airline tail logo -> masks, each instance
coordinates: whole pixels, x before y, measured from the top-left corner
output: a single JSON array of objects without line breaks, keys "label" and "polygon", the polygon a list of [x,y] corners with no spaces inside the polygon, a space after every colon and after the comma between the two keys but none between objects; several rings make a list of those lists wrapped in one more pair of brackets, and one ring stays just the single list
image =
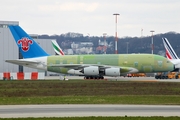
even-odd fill
[{"label": "airline tail logo", "polygon": [[161,38],[163,39],[163,43],[166,51],[166,57],[169,59],[179,59],[172,47],[169,42],[167,38]]},{"label": "airline tail logo", "polygon": [[18,43],[20,45],[21,43],[21,47],[24,52],[27,52],[29,49],[31,44],[33,44],[33,41],[26,37],[23,38],[17,41],[17,45]]},{"label": "airline tail logo", "polygon": [[56,54],[59,55],[64,55],[64,53],[56,41],[57,40],[51,40],[52,42],[53,48]]}]

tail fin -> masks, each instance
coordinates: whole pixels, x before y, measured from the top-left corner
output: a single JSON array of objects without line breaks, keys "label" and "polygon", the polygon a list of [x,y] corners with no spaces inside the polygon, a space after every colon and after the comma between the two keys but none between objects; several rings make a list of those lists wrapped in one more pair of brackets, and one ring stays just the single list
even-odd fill
[{"label": "tail fin", "polygon": [[175,52],[174,51],[172,47],[167,39],[168,38],[161,38],[163,39],[163,43],[166,51],[166,57],[169,59],[179,59]]},{"label": "tail fin", "polygon": [[21,53],[24,59],[25,58],[32,58],[36,57],[49,56],[34,40],[19,26],[18,25],[12,26],[14,25],[10,25],[9,28],[14,38],[17,45],[18,46]]},{"label": "tail fin", "polygon": [[53,47],[54,50],[57,55],[64,55],[64,53],[56,41],[57,40],[51,40]]}]

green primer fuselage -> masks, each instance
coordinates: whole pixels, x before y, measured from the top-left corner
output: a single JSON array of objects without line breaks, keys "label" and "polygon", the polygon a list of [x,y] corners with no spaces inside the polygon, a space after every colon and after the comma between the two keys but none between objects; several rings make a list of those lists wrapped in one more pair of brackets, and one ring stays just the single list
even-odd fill
[{"label": "green primer fuselage", "polygon": [[48,64],[47,70],[49,71],[61,73],[67,73],[67,71],[71,68],[55,67],[50,67],[50,65],[61,64],[82,64],[82,65],[86,64],[90,64],[106,65],[114,67],[128,67],[135,68],[140,72],[148,73],[159,72],[165,72],[174,70],[174,65],[166,58],[162,56],[151,54],[100,54],[96,55],[92,54],[94,55],[74,55],[56,56],[48,56],[47,59],[47,66]]}]

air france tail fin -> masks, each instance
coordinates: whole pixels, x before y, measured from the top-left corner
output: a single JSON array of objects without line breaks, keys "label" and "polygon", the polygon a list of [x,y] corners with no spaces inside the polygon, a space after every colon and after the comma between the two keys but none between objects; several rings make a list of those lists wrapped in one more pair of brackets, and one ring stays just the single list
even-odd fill
[{"label": "air france tail fin", "polygon": [[14,25],[9,25],[11,26],[8,26],[12,34],[19,49],[24,59],[25,58],[33,58],[38,57],[49,56],[34,40],[19,26],[18,25],[12,26]]},{"label": "air france tail fin", "polygon": [[53,47],[54,50],[57,55],[64,55],[64,53],[58,44],[56,40],[51,40]]},{"label": "air france tail fin", "polygon": [[166,57],[171,60],[172,59],[179,59],[175,52],[174,51],[172,47],[167,39],[168,38],[161,38],[163,39],[163,43],[166,51]]}]

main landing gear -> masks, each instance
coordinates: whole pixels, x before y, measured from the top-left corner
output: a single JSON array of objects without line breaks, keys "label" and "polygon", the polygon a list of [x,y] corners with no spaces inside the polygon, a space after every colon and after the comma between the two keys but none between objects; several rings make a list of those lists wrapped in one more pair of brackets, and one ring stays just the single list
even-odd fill
[{"label": "main landing gear", "polygon": [[102,76],[84,76],[84,79],[104,79],[104,77]]}]

